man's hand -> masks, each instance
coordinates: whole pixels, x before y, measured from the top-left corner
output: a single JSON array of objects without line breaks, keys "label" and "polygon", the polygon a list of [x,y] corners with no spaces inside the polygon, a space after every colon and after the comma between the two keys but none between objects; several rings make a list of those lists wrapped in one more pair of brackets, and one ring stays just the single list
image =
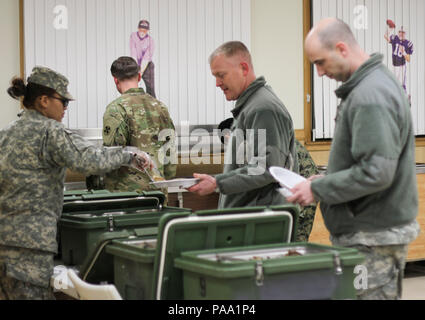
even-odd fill
[{"label": "man's hand", "polygon": [[200,182],[197,184],[187,189],[190,192],[195,193],[201,196],[210,195],[208,194],[214,193],[217,187],[216,180],[215,178],[209,175],[202,174],[198,174],[194,173],[194,178],[199,178]]},{"label": "man's hand", "polygon": [[289,197],[286,198],[288,202],[300,204],[302,206],[308,206],[314,203],[315,202],[313,192],[312,194],[311,186],[311,182],[312,181],[309,180],[302,182],[290,190],[291,191],[293,195]]}]

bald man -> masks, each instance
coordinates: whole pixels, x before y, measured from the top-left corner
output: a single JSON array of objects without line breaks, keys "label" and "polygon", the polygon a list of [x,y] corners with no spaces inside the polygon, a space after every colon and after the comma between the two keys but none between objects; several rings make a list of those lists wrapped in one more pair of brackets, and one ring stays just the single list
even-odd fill
[{"label": "bald man", "polygon": [[232,113],[234,118],[230,140],[226,151],[224,169],[223,173],[215,176],[194,174],[194,176],[201,179],[200,183],[187,190],[201,195],[205,195],[215,192],[220,192],[219,208],[229,208],[251,206],[278,205],[286,203],[285,199],[277,190],[279,186],[268,171],[269,166],[280,166],[298,172],[298,162],[296,154],[293,124],[290,114],[263,77],[256,77],[252,63],[251,55],[245,45],[238,41],[231,41],[222,45],[212,53],[209,60],[212,74],[216,79],[216,86],[220,88],[228,101],[237,101]]},{"label": "bald man", "polygon": [[415,142],[408,100],[402,88],[392,74],[382,63],[383,54],[368,55],[360,48],[349,27],[342,21],[332,18],[321,20],[310,32],[305,41],[305,50],[311,62],[316,66],[319,77],[324,75],[344,83],[336,90],[336,96],[342,100],[337,112],[334,136],[330,153],[327,174],[321,178],[317,176],[292,188],[293,195],[287,201],[304,205],[320,201],[321,209],[326,226],[330,232],[332,244],[336,245],[356,248],[367,258],[363,264],[366,268],[368,279],[355,289],[359,299],[397,299],[401,297],[403,275],[408,244],[418,236],[419,228],[416,218],[418,210],[418,199],[415,169]]}]

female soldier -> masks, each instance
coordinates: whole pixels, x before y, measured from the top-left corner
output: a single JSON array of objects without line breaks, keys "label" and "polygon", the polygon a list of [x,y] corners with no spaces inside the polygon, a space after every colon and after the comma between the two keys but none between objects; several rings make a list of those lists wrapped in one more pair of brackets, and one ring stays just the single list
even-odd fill
[{"label": "female soldier", "polygon": [[110,149],[104,148],[97,148],[81,137],[66,129],[61,122],[69,102],[73,99],[67,90],[68,81],[63,75],[44,67],[35,67],[25,86],[23,79],[15,78],[7,92],[15,99],[22,97],[25,110],[19,119],[0,131],[0,289],[0,299],[54,299],[49,283],[54,268],[53,258],[57,250],[56,234],[58,220],[62,211],[64,182],[66,168],[88,175],[93,174],[101,174],[123,166],[146,166],[151,162],[143,153],[133,149],[119,148]]}]

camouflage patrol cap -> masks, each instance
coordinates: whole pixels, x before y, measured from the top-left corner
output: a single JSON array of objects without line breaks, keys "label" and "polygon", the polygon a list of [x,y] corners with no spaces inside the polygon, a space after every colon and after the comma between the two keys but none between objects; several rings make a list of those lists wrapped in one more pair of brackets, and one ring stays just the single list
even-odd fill
[{"label": "camouflage patrol cap", "polygon": [[46,67],[37,66],[33,68],[31,75],[30,75],[27,80],[28,83],[33,83],[47,87],[53,89],[61,96],[69,100],[76,100],[72,96],[67,89],[69,82],[67,78],[61,74]]}]

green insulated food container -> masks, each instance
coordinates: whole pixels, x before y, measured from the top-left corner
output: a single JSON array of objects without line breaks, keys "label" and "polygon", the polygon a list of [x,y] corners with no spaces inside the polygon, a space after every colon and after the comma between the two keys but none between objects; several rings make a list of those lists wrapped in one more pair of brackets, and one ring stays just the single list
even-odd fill
[{"label": "green insulated food container", "polygon": [[[152,227],[150,228],[137,228],[120,230],[120,231],[107,232],[100,235],[95,245],[90,249],[84,262],[80,267],[79,270],[80,277],[85,281],[92,283],[115,283],[114,275],[117,273],[114,270],[114,256],[110,254],[106,249],[110,245],[119,245],[119,240],[121,240],[125,243],[130,243],[134,241],[138,241],[148,239],[155,239],[158,231],[158,227]],[[118,272],[118,277],[121,277],[121,272]],[[114,243],[118,240],[117,244]],[[148,248],[146,245],[144,248]]]},{"label": "green insulated food container", "polygon": [[[107,190],[72,190],[64,192],[64,202],[62,211],[62,215],[66,221],[66,215],[74,213],[79,214],[92,210],[98,209],[101,204],[100,200],[114,200],[119,199],[132,198],[144,196],[146,197],[146,194],[140,194],[136,192],[111,192]],[[62,249],[61,222],[59,222],[58,227],[57,237],[58,247],[58,252],[56,259],[62,260]],[[65,254],[65,261],[70,263],[69,257]],[[93,204],[90,205],[93,201],[98,201]],[[161,197],[159,194],[156,196]],[[92,209],[94,205],[94,209]]]},{"label": "green insulated food container", "polygon": [[293,238],[293,230],[297,219],[298,209],[292,205],[275,207],[239,208],[224,210],[204,211],[189,215],[178,213],[165,215],[160,219],[157,240],[149,243],[155,243],[155,247],[144,247],[145,243],[139,239],[133,239],[114,241],[106,247],[106,252],[114,256],[115,284],[124,299],[183,299],[183,284],[182,271],[174,267],[174,259],[180,256],[182,252],[195,250],[236,247],[275,243],[289,243]]},{"label": "green insulated food container", "polygon": [[[161,192],[152,191],[139,193],[135,192],[110,192],[107,190],[96,190],[92,191],[82,190],[77,190],[75,191],[66,191],[64,194],[64,201],[62,215],[66,214],[79,213],[89,211],[104,210],[109,208],[111,203],[107,200],[112,200],[129,199],[140,197],[152,197],[157,199],[162,206],[164,203],[165,195]],[[116,209],[125,206],[125,202],[120,205],[118,201],[113,205]]]},{"label": "green insulated food container", "polygon": [[90,190],[84,189],[86,190],[76,190],[64,191],[64,203],[68,202],[77,201],[82,201],[84,198],[89,197],[93,195],[98,195],[102,194],[105,195],[109,195],[113,194],[110,191],[106,190]]},{"label": "green insulated food container", "polygon": [[112,243],[106,247],[106,253],[114,256],[114,281],[118,291],[121,293],[122,297],[128,300],[152,300],[154,260],[155,260],[157,238],[130,237],[130,238],[112,241]]},{"label": "green insulated food container", "polygon": [[190,212],[190,209],[185,209],[163,206],[165,196],[160,192],[146,192],[136,197],[102,198],[101,194],[97,200],[81,201],[71,202],[64,204],[64,211],[59,222],[59,228],[61,244],[62,260],[65,265],[81,265],[87,257],[89,251],[95,247],[101,235],[105,233],[109,233],[122,230],[126,230],[146,228],[157,228],[160,217],[166,213],[185,212]]},{"label": "green insulated food container", "polygon": [[175,267],[183,270],[184,294],[184,299],[209,300],[255,300],[346,299],[356,299],[354,284],[355,277],[354,270],[355,266],[362,263],[364,258],[357,250],[353,249],[307,243],[292,243],[290,244],[281,244],[250,246],[243,247],[185,252],[179,258],[175,259]]}]

